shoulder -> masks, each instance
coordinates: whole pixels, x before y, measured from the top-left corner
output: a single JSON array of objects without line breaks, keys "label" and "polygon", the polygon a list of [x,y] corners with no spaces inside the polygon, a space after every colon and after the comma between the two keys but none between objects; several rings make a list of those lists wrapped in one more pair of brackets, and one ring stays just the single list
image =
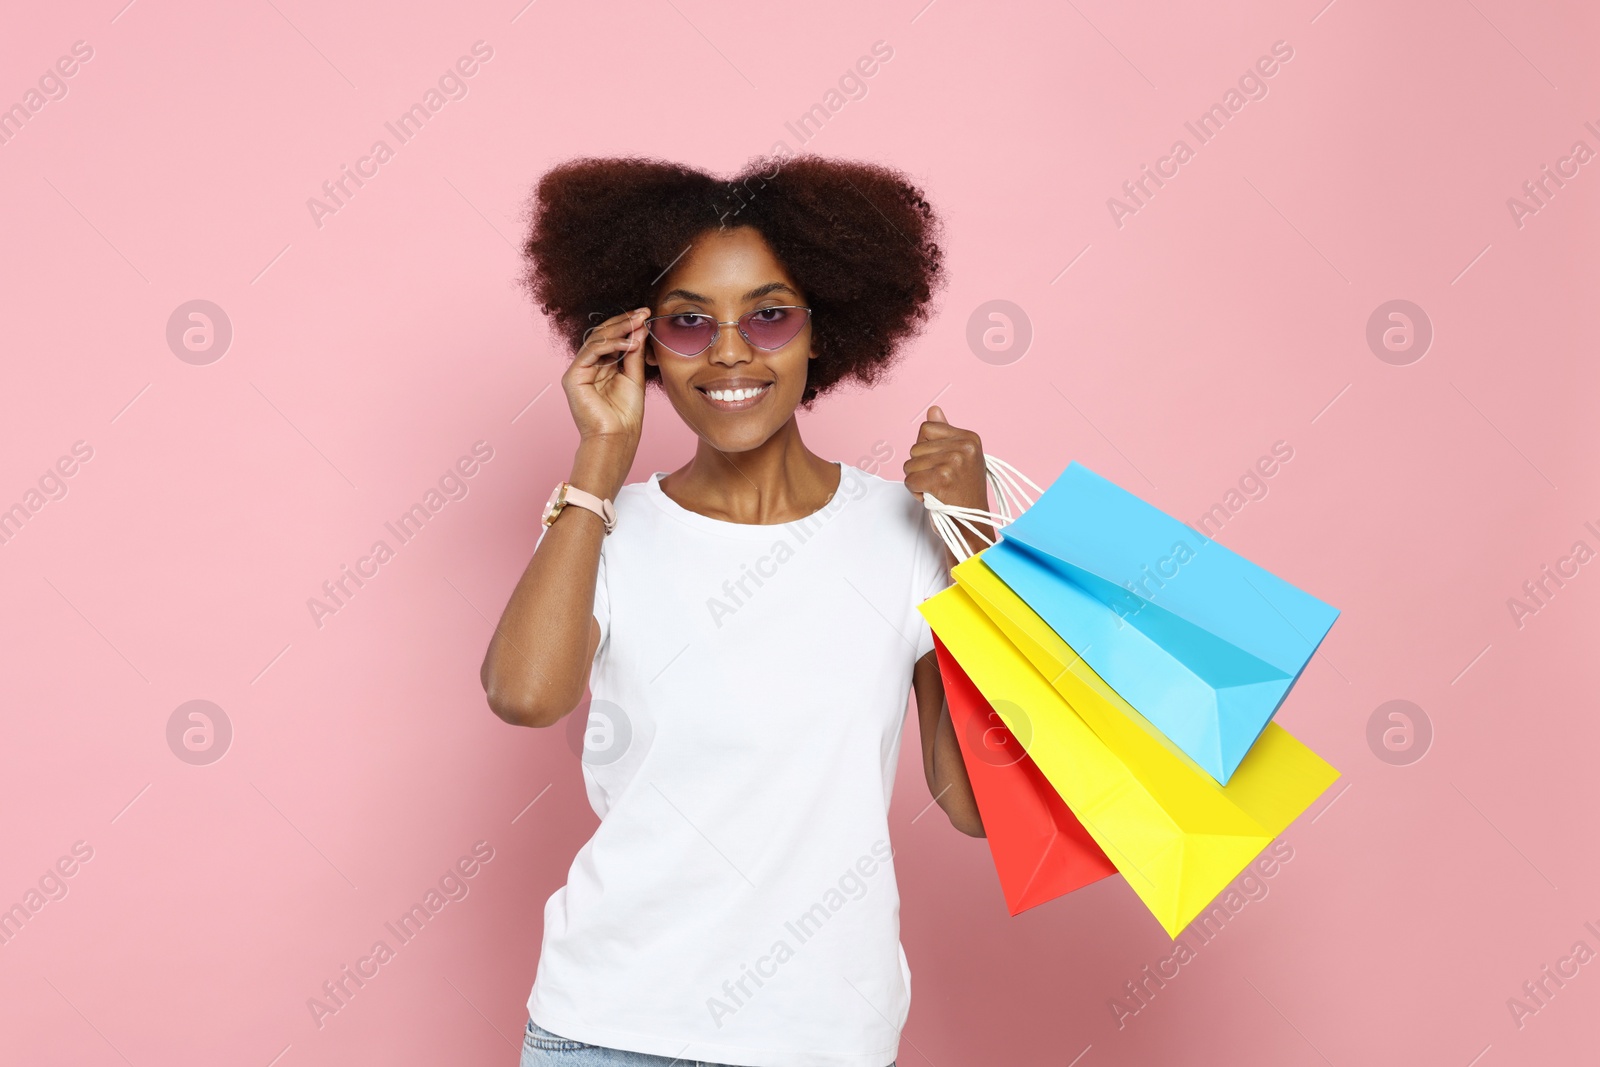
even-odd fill
[{"label": "shoulder", "polygon": [[910,534],[918,532],[928,522],[922,502],[909,492],[901,481],[891,481],[872,473],[847,464],[841,464],[841,481],[836,495],[853,505],[858,506],[876,522],[881,523],[888,529]]},{"label": "shoulder", "polygon": [[854,538],[857,552],[863,554],[887,581],[905,583],[910,592],[908,603],[913,606],[947,586],[950,582],[945,550],[922,501],[907,490],[903,482],[887,480],[869,472],[845,467],[840,492],[844,494],[846,478],[859,499],[860,516],[866,533]]},{"label": "shoulder", "polygon": [[648,513],[656,513],[660,510],[657,498],[662,494],[655,481],[657,474],[653,473],[642,480],[625,484],[618,491],[612,502],[619,516],[628,515],[638,516]]},{"label": "shoulder", "polygon": [[602,556],[614,556],[623,551],[641,548],[660,538],[663,526],[669,517],[655,499],[661,491],[652,484],[653,474],[643,480],[625,484],[617,492],[612,502],[617,519],[616,527],[601,543]]},{"label": "shoulder", "polygon": [[619,507],[626,503],[632,508],[644,502],[652,491],[652,481],[656,475],[652,474],[643,480],[624,484],[618,491],[614,501],[615,505]]}]

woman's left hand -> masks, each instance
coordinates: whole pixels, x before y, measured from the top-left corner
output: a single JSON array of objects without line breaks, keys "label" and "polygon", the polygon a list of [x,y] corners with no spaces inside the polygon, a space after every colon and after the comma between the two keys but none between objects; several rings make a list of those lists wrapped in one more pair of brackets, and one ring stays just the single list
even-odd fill
[{"label": "woman's left hand", "polygon": [[950,425],[939,406],[931,406],[904,465],[905,487],[920,499],[924,493],[931,492],[944,504],[989,510],[988,493],[982,442],[975,432]]}]

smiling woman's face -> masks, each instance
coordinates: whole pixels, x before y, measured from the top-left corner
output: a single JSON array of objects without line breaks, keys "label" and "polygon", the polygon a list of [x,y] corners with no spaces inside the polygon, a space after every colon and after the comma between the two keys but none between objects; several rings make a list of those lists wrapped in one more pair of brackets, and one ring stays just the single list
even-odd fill
[{"label": "smiling woman's face", "polygon": [[[694,357],[670,351],[652,337],[646,348],[645,360],[659,368],[662,384],[676,411],[699,436],[721,452],[744,452],[762,445],[790,420],[803,395],[812,351],[809,320],[791,340],[771,352],[749,344],[735,325],[720,325],[715,342]],[[652,316],[678,316],[678,324],[705,324],[694,316],[709,316],[714,322],[729,323],[751,312],[807,304],[803,294],[757,230],[742,227],[724,231],[712,230],[701,236],[662,282],[661,293],[652,306]],[[804,313],[773,311],[772,319]]]}]

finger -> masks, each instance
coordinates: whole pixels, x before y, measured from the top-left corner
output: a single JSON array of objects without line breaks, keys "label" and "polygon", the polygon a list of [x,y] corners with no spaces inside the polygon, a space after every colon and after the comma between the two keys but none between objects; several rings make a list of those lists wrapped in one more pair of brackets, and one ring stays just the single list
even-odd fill
[{"label": "finger", "polygon": [[[598,365],[602,370],[612,372],[603,380],[608,381],[613,374],[627,375],[643,388],[643,355],[648,338],[648,332],[642,320],[634,329],[607,342],[598,342],[607,344],[611,350],[602,354]],[[637,364],[637,370],[630,369],[632,364]]]},{"label": "finger", "polygon": [[598,324],[592,325],[585,329],[580,339],[578,349],[588,343],[592,338],[609,336],[613,334],[615,325],[619,322],[618,317],[614,317]]},{"label": "finger", "polygon": [[611,336],[618,336],[630,332],[649,317],[650,311],[649,307],[640,307],[628,312],[611,317],[590,332],[602,332]]},{"label": "finger", "polygon": [[[602,333],[597,331],[585,340],[583,347],[612,344],[616,342],[627,342],[636,335],[634,330],[623,328],[610,332]],[[580,348],[580,352],[584,349]]]},{"label": "finger", "polygon": [[638,342],[634,347],[627,349],[620,363],[621,372],[643,391],[645,383],[645,372],[644,349],[647,333],[642,322],[631,337]]},{"label": "finger", "polygon": [[613,362],[631,349],[642,349],[642,340],[632,333],[601,340],[592,339],[579,350],[574,361],[575,365],[583,367],[594,366],[603,362]]},{"label": "finger", "polygon": [[[961,456],[967,461],[981,464],[983,460],[983,451],[981,442],[976,434],[966,431],[957,430],[948,436],[920,438],[908,449],[908,454],[913,455],[953,454]],[[927,424],[935,427],[941,424]]]},{"label": "finger", "polygon": [[949,423],[947,419],[939,406],[935,405],[928,408],[928,420],[941,423]]},{"label": "finger", "polygon": [[944,503],[952,503],[952,495],[956,488],[956,481],[937,469],[914,469],[906,473],[903,480],[908,490],[921,497],[923,493],[930,492],[936,494]]},{"label": "finger", "polygon": [[962,435],[970,432],[954,426],[945,421],[929,419],[920,424],[918,436],[918,442],[934,440],[940,440]]},{"label": "finger", "polygon": [[981,451],[981,446],[974,435],[964,432],[954,436],[932,440],[919,440],[908,449],[908,455],[958,454],[976,458]]},{"label": "finger", "polygon": [[[927,478],[918,472],[906,469],[903,476],[903,483],[908,491],[920,501],[923,497],[923,490],[929,487]],[[909,467],[909,461],[905,466]]]},{"label": "finger", "polygon": [[972,467],[963,461],[956,461],[951,454],[929,454],[908,458],[903,465],[904,479],[910,487],[916,490],[932,489],[949,502],[947,494],[959,492],[962,498],[972,497],[975,501],[981,495],[982,503],[974,506],[988,507],[987,495],[981,477],[975,477]]},{"label": "finger", "polygon": [[931,476],[942,481],[953,481],[957,473],[947,457],[939,455],[924,455],[908,458],[903,465],[903,469],[908,477],[926,472],[934,472]]},{"label": "finger", "polygon": [[586,330],[580,342],[580,349],[584,344],[627,336],[649,317],[649,308],[640,308],[625,314],[611,317],[598,325]]}]

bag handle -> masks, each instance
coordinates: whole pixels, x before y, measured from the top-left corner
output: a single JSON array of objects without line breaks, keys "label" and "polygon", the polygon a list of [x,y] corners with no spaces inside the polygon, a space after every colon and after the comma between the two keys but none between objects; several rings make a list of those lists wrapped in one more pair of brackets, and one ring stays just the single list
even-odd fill
[{"label": "bag handle", "polygon": [[1043,490],[1015,467],[993,455],[985,455],[985,479],[993,492],[999,510],[993,512],[981,509],[946,504],[931,493],[923,493],[923,501],[936,532],[958,562],[974,554],[961,535],[962,528],[974,535],[986,545],[992,546],[995,542],[979,528],[980,522],[997,530],[1013,521],[1036,500]]}]

